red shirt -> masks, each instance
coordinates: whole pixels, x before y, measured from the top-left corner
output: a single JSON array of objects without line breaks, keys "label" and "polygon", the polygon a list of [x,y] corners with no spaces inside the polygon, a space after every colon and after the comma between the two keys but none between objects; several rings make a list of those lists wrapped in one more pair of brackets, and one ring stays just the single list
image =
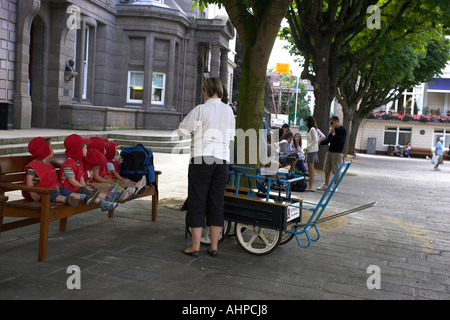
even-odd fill
[{"label": "red shirt", "polygon": [[[50,163],[37,160],[33,160],[25,166],[25,173],[28,167],[32,168],[36,173],[40,181],[35,187],[41,188],[52,189],[58,184],[56,170]],[[28,192],[22,190],[22,194],[24,198],[28,199],[32,198],[31,197]],[[22,184],[26,185],[26,174]]]},{"label": "red shirt", "polygon": [[81,160],[79,164],[73,159],[72,158],[68,158],[62,165],[58,173],[58,179],[60,182],[62,187],[65,188],[69,189],[74,192],[79,188],[81,187],[79,186],[74,186],[70,183],[68,178],[64,179],[62,179],[62,175],[65,167],[70,167],[76,176],[74,177],[76,181],[81,182],[81,178],[83,175],[83,166]]}]

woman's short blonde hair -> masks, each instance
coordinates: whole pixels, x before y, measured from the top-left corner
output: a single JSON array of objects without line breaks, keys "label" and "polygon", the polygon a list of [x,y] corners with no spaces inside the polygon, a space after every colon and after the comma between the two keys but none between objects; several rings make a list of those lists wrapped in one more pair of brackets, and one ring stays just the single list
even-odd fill
[{"label": "woman's short blonde hair", "polygon": [[202,89],[205,89],[208,97],[210,97],[216,94],[217,94],[219,98],[223,98],[223,85],[220,79],[221,78],[208,78],[203,82],[202,87]]}]

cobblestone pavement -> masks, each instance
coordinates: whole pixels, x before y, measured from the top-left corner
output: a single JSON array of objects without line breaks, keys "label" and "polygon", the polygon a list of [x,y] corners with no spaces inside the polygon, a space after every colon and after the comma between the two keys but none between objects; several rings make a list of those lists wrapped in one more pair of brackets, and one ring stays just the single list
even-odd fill
[{"label": "cobblestone pavement", "polygon": [[[46,262],[37,263],[39,226],[35,225],[2,233],[0,237],[0,299],[147,299],[218,300],[371,299],[450,299],[450,213],[448,197],[450,189],[450,163],[445,163],[439,172],[434,171],[430,162],[424,159],[412,159],[365,155],[358,155],[326,211],[334,213],[376,201],[375,207],[337,219],[327,227],[324,223],[319,242],[304,250],[293,240],[265,256],[253,256],[241,250],[234,238],[225,239],[219,246],[219,257],[210,257],[204,248],[197,260],[180,253],[187,245],[184,238],[184,212],[167,208],[168,198],[186,198],[188,156],[155,153],[155,167],[163,172],[160,178],[160,203],[157,220],[152,222],[150,216],[151,200],[147,198],[132,201],[118,207],[112,220],[99,210],[70,217],[66,232],[60,234],[57,222],[51,225]],[[72,265],[79,266],[81,289],[69,290],[66,285],[71,274],[66,271]],[[310,201],[317,201],[323,192],[298,193]],[[318,173],[315,186],[323,184],[324,176]],[[379,288],[368,289],[377,284]]]}]

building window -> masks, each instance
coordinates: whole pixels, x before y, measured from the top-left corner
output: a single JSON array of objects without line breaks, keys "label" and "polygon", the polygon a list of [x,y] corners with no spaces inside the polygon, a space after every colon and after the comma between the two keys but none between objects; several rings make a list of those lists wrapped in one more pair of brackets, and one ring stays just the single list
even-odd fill
[{"label": "building window", "polygon": [[444,148],[449,148],[450,144],[450,130],[448,129],[440,129],[438,130],[434,130],[432,145],[433,148],[435,148],[438,138],[443,137],[444,137],[444,142],[443,144]]},{"label": "building window", "polygon": [[411,141],[411,128],[391,127],[385,127],[384,136],[384,140],[383,144],[386,145],[404,145]]},{"label": "building window", "polygon": [[93,62],[95,44],[95,38],[96,30],[95,21],[89,21],[89,23],[83,20],[82,23],[82,28],[77,29],[75,34],[74,43],[75,48],[74,53],[75,71],[78,72],[78,76],[74,81],[73,92],[74,90],[73,98],[80,102],[84,100],[88,101],[93,99],[93,86],[92,82],[94,78],[94,73],[95,67]]},{"label": "building window", "polygon": [[164,104],[165,86],[166,76],[164,73],[160,73],[154,72],[152,78],[152,104]]},{"label": "building window", "polygon": [[127,98],[127,102],[138,103],[142,103],[143,101],[144,79],[144,72],[142,71],[129,71],[128,74],[128,85]]},{"label": "building window", "polygon": [[90,50],[89,46],[90,42],[90,28],[86,25],[85,32],[85,39],[83,57],[82,65],[83,71],[83,78],[82,95],[82,99],[87,99],[88,78],[89,68],[89,56]]}]

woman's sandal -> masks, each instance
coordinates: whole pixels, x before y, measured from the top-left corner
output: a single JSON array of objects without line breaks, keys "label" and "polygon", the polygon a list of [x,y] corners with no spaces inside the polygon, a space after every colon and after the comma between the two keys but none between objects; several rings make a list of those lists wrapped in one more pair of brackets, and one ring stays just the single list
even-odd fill
[{"label": "woman's sandal", "polygon": [[199,256],[199,251],[185,252],[187,251],[183,250],[181,252],[192,257],[198,258]]},{"label": "woman's sandal", "polygon": [[219,254],[218,253],[217,250],[208,250],[210,249],[207,250],[209,255],[215,257]]}]

